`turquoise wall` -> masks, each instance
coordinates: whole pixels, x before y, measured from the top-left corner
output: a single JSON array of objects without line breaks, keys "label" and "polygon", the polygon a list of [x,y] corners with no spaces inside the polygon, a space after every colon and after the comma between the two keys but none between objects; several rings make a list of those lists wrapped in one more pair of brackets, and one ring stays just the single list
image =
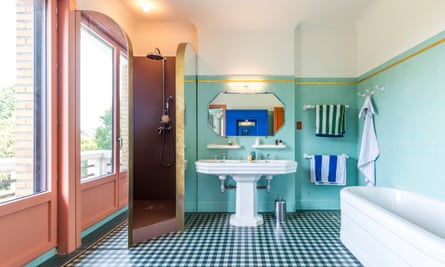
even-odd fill
[{"label": "turquoise wall", "polygon": [[[373,101],[378,113],[374,118],[376,131],[380,147],[381,154],[376,163],[376,186],[390,186],[402,188],[445,200],[445,181],[443,173],[445,142],[443,135],[445,128],[445,32],[442,33],[420,44],[359,78],[358,90],[363,91],[378,85],[383,85],[386,91],[374,93]],[[364,98],[358,97],[358,105],[362,104]],[[361,176],[360,183],[364,181]]]},{"label": "turquoise wall", "polygon": [[[294,112],[295,98],[294,81],[293,77],[274,76],[264,77],[255,77],[255,80],[262,80],[267,92],[273,92],[285,105],[285,123],[275,137],[261,137],[263,143],[273,143],[275,139],[280,139],[287,145],[286,149],[270,150],[253,149],[252,146],[255,142],[255,137],[242,136],[225,138],[216,135],[207,124],[207,105],[221,92],[226,91],[230,82],[242,79],[249,79],[249,77],[219,76],[200,76],[198,80],[198,90],[196,102],[196,147],[196,159],[212,159],[216,156],[221,159],[224,152],[227,158],[246,159],[250,151],[256,151],[257,156],[263,158],[268,153],[273,159],[294,159],[295,153],[295,135],[294,126],[295,116]],[[186,179],[186,211],[210,212],[215,211],[235,211],[235,189],[226,189],[224,193],[220,193],[220,183],[217,177],[213,175],[195,174],[193,164],[189,162]],[[295,175],[282,175],[274,177],[271,184],[271,192],[267,193],[264,189],[258,189],[258,211],[272,211],[276,197],[283,197],[287,202],[287,207],[289,211],[295,210],[295,186],[296,182]],[[242,146],[240,150],[223,150],[207,149],[207,144],[226,144],[229,140]],[[266,184],[264,177],[257,183],[261,186]],[[229,185],[236,185],[231,178],[225,182]],[[189,143],[185,151],[189,152]],[[187,110],[190,105],[186,102]]]},{"label": "turquoise wall", "polygon": [[[349,159],[347,159],[347,185],[356,185],[357,181],[357,170],[356,166],[357,162],[357,115],[358,117],[356,83],[354,78],[333,79],[332,78],[296,79],[295,89],[296,93],[295,107],[296,121],[302,121],[302,130],[297,130],[296,139],[297,148],[295,152],[295,158],[299,163],[299,167],[297,173],[296,196],[297,209],[339,209],[339,192],[344,186],[328,185],[315,185],[310,182],[310,160],[303,157],[303,154],[340,154],[345,153],[349,155]],[[349,106],[346,110],[346,133],[342,138],[320,137],[315,136],[315,109],[303,110],[303,105],[314,105],[316,104],[345,104]]]},{"label": "turquoise wall", "polygon": [[[350,156],[347,162],[347,185],[364,185],[364,179],[356,167],[363,124],[358,118],[358,112],[364,99],[356,93],[382,84],[386,91],[374,93],[373,100],[377,113],[375,117],[375,126],[380,147],[381,154],[376,163],[376,186],[390,186],[402,188],[444,200],[445,180],[442,176],[441,169],[445,139],[441,137],[445,129],[445,33],[441,33],[365,74],[359,77],[345,78],[302,78],[275,76],[253,78],[265,81],[267,91],[275,93],[286,106],[285,124],[276,137],[263,138],[263,142],[272,143],[275,138],[282,139],[288,147],[284,150],[256,151],[261,154],[270,153],[273,157],[297,160],[298,166],[296,174],[279,176],[273,179],[271,194],[262,189],[258,191],[258,211],[272,211],[274,202],[277,197],[283,197],[287,202],[287,211],[303,209],[339,209],[339,192],[343,186],[317,186],[310,183],[309,160],[304,158],[303,154],[331,153],[335,154],[346,153]],[[197,89],[186,87],[186,156],[189,161],[186,173],[186,211],[211,212],[233,212],[235,208],[235,193],[232,188],[221,194],[217,177],[209,175],[196,174],[193,162],[198,159],[213,158],[216,153],[219,158],[224,152],[228,157],[246,158],[248,153],[253,150],[251,146],[255,141],[254,137],[230,138],[244,147],[240,150],[209,150],[206,146],[211,143],[227,144],[228,138],[218,137],[207,125],[207,105],[218,93],[226,90],[229,82],[237,80],[237,76],[222,76],[199,76]],[[315,110],[303,110],[303,105],[326,104],[347,104],[346,133],[343,138],[316,137],[314,133],[315,121]],[[295,129],[296,121],[302,121],[302,130]],[[258,184],[266,184],[263,179]],[[227,184],[235,184],[232,180]]]},{"label": "turquoise wall", "polygon": [[185,165],[185,179],[184,183],[185,189],[184,203],[186,211],[196,211],[197,198],[196,191],[197,190],[196,175],[194,166],[194,162],[197,158],[197,150],[196,152],[198,136],[196,132],[197,126],[196,114],[197,100],[197,90],[196,77],[186,77],[185,80],[184,94],[185,108],[184,125],[185,159],[188,161]]},{"label": "turquoise wall", "polygon": [[[199,76],[197,94],[187,92],[186,101],[186,156],[189,161],[186,172],[186,192],[185,203],[186,211],[211,212],[215,211],[224,212],[233,212],[235,208],[235,189],[226,189],[225,193],[220,192],[219,181],[217,177],[212,175],[196,174],[193,163],[196,159],[220,158],[224,152],[227,158],[246,158],[249,152],[254,150],[261,158],[268,152],[272,158],[285,159],[295,159],[298,163],[297,174],[276,176],[272,181],[271,192],[267,193],[264,189],[258,189],[258,211],[273,211],[275,198],[281,197],[286,200],[288,211],[294,211],[298,209],[339,209],[339,191],[342,186],[316,186],[310,183],[309,168],[309,161],[303,158],[303,153],[346,153],[351,156],[348,162],[348,185],[355,185],[357,175],[355,166],[357,135],[357,113],[356,86],[355,79],[297,79],[283,76],[255,77],[255,80],[262,80],[266,87],[266,91],[274,93],[285,105],[285,124],[275,137],[262,138],[262,143],[273,143],[276,138],[282,140],[288,147],[283,150],[267,150],[251,149],[256,137],[247,137],[225,138],[216,135],[207,125],[207,106],[217,94],[227,90],[229,83],[240,79],[232,76]],[[315,116],[314,110],[303,111],[303,104],[323,104],[340,103],[349,105],[347,112],[347,132],[343,138],[314,137]],[[230,140],[243,146],[241,150],[219,150],[207,149],[207,144],[225,144]],[[196,131],[187,125],[196,118]],[[301,121],[304,126],[301,130],[296,130],[296,121]],[[265,180],[261,179],[257,184],[265,186]],[[193,113],[189,107],[194,105],[197,112]],[[230,185],[236,185],[231,179],[225,182]]]}]

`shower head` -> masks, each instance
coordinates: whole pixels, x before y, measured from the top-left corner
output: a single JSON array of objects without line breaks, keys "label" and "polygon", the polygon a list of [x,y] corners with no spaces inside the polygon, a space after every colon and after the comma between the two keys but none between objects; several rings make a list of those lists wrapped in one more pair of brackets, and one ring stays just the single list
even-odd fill
[{"label": "shower head", "polygon": [[146,56],[150,59],[155,60],[164,60],[167,59],[163,56],[162,55],[159,49],[160,48],[155,48],[153,52],[150,53]]}]

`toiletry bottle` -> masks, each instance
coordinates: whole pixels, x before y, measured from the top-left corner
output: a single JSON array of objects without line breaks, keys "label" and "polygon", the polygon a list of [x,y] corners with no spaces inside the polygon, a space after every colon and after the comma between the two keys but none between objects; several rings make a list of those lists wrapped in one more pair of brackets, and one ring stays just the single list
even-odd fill
[{"label": "toiletry bottle", "polygon": [[260,145],[260,139],[258,136],[255,141],[255,145]]}]

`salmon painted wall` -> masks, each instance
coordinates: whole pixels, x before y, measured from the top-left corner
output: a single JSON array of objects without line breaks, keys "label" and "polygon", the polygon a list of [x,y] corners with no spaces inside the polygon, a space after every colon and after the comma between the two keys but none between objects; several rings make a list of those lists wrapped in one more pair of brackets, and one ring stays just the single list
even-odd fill
[{"label": "salmon painted wall", "polygon": [[121,0],[109,0],[105,1],[99,0],[76,0],[78,10],[91,10],[103,13],[116,21],[127,35],[132,43],[134,56],[144,56],[158,47],[165,56],[175,56],[178,44],[186,42],[190,43],[196,48],[198,47],[197,34],[197,29],[193,24],[186,22],[164,23],[148,23],[136,21],[134,17],[128,12],[126,8],[121,5]]}]

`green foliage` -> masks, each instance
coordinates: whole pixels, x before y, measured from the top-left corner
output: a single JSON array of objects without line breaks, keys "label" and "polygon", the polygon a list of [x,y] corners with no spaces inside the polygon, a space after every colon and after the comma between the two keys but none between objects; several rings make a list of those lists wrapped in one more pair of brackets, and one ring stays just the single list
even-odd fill
[{"label": "green foliage", "polygon": [[6,87],[0,88],[0,158],[13,157],[15,156],[15,93],[15,86],[8,86]]},{"label": "green foliage", "polygon": [[100,119],[102,123],[102,125],[97,128],[96,127],[95,135],[95,139],[97,146],[98,149],[107,150],[111,150],[112,148],[112,112],[111,108],[106,110],[104,115],[100,117]]},{"label": "green foliage", "polygon": [[85,133],[81,133],[81,151],[86,151],[97,150],[97,147],[96,140],[92,137]]},{"label": "green foliage", "polygon": [[1,173],[0,176],[0,190],[9,190],[10,188],[10,173]]},{"label": "green foliage", "polygon": [[96,128],[95,131],[94,136],[92,136],[87,133],[81,132],[81,151],[102,150],[112,150],[112,113],[111,108],[105,111],[104,115],[100,117],[101,125]]}]

